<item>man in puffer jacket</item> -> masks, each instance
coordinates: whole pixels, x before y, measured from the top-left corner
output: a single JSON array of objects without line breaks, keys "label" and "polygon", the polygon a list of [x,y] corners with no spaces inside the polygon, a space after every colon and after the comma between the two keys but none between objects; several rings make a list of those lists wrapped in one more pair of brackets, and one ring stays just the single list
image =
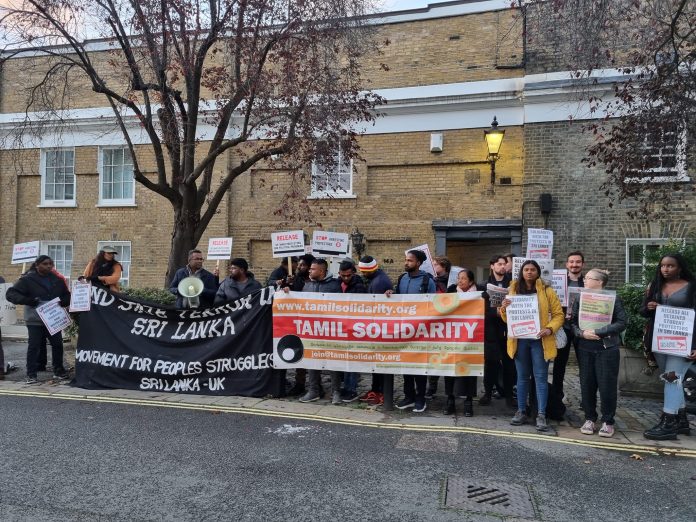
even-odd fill
[{"label": "man in puffer jacket", "polygon": [[229,277],[224,280],[219,287],[214,301],[214,305],[222,304],[226,302],[233,301],[262,289],[261,284],[255,280],[253,274],[248,271],[248,264],[246,260],[242,258],[236,258],[231,260],[228,270]]}]

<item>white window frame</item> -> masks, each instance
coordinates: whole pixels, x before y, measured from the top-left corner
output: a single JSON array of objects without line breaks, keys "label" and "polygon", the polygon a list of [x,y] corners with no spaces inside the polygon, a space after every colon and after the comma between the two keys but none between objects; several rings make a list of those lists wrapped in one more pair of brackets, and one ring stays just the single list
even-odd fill
[{"label": "white window frame", "polygon": [[123,260],[121,255],[116,255],[116,260],[120,262],[123,268],[122,276],[118,283],[122,287],[128,287],[130,282],[130,270],[132,263],[132,241],[98,241],[97,248],[97,253],[104,247],[108,245],[118,249],[119,246],[127,246],[130,250],[130,257],[128,261]]},{"label": "white window frame", "polygon": [[[74,147],[53,147],[41,149],[40,154],[41,193],[41,201],[39,207],[77,207],[77,177],[75,171],[75,151]],[[68,151],[72,152],[73,162],[72,168],[73,184],[73,198],[60,200],[46,198],[46,170],[47,166],[46,155],[53,152],[57,152],[59,151]]]},{"label": "white window frame", "polygon": [[[312,161],[311,172],[311,191],[309,199],[337,199],[344,198],[346,199],[355,198],[353,191],[353,183],[354,169],[352,157],[347,164],[347,172],[349,175],[349,186],[348,190],[337,189],[317,190],[315,181],[319,174],[318,172],[319,166],[316,160]],[[338,150],[338,159],[336,163],[336,168],[340,169],[343,164],[343,148],[339,143]]]},{"label": "white window frame", "polygon": [[[58,265],[55,266],[56,270],[60,272],[68,281],[69,284],[72,279],[71,275],[74,261],[74,248],[73,241],[67,240],[46,240],[44,241],[40,241],[40,248],[39,250],[42,255],[49,255],[49,247],[54,246],[70,246],[72,255],[70,261],[70,267],[68,271],[63,270],[59,269]],[[55,264],[56,260],[53,255],[51,256]]]},{"label": "white window frame", "polygon": [[[626,238],[625,257],[625,282],[631,285],[630,272],[630,268],[639,268],[642,272],[646,257],[646,246],[654,246],[661,247],[671,242],[683,242],[686,240],[679,238]],[[640,245],[643,246],[642,258],[640,263],[630,263],[630,246]],[[632,284],[646,284],[647,280],[640,283],[633,282]]]},{"label": "white window frame", "polygon": [[100,146],[98,153],[99,190],[99,198],[97,206],[100,207],[117,207],[136,206],[135,200],[136,184],[134,177],[132,183],[133,186],[132,197],[128,198],[105,198],[103,194],[104,172],[104,152],[108,150],[123,150],[125,152],[130,152],[127,146]]},{"label": "white window frame", "polygon": [[[686,163],[687,137],[686,127],[682,126],[678,134],[677,142],[675,148],[675,152],[676,164],[674,169],[669,169],[662,167],[647,169],[640,172],[645,175],[633,178],[626,178],[626,182],[637,183],[664,183],[687,182],[691,181],[690,177],[687,172]],[[676,170],[676,175],[661,175],[661,173],[672,171],[670,170]],[[649,176],[650,173],[654,173],[654,176]]]}]

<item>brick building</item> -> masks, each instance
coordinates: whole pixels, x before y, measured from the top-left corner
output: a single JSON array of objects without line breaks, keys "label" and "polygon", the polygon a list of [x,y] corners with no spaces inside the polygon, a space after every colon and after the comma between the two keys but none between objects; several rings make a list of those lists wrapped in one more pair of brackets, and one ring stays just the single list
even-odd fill
[{"label": "brick building", "polygon": [[[393,275],[401,270],[404,249],[424,242],[459,265],[475,269],[478,278],[485,276],[488,258],[494,253],[523,252],[525,228],[546,226],[555,232],[557,266],[570,249],[583,249],[590,265],[609,268],[615,275],[613,283],[636,275],[646,249],[669,238],[688,238],[695,220],[686,208],[676,209],[672,220],[653,222],[629,219],[623,206],[610,207],[600,190],[602,171],[588,169],[580,162],[590,138],[578,124],[568,124],[569,113],[578,121],[588,118],[572,100],[570,74],[560,68],[545,49],[524,44],[521,13],[509,8],[509,0],[462,0],[433,5],[423,9],[382,14],[371,19],[381,39],[391,41],[380,60],[390,67],[386,71],[371,62],[364,65],[372,87],[389,101],[377,122],[360,137],[361,161],[339,162],[341,188],[322,192],[322,167],[309,165],[305,188],[310,204],[321,217],[322,229],[365,234],[366,252],[379,258]],[[164,278],[172,221],[169,203],[129,179],[129,162],[119,130],[104,127],[109,111],[103,99],[81,84],[71,94],[77,103],[70,131],[58,128],[39,143],[24,144],[21,150],[2,150],[0,158],[0,271],[8,280],[18,276],[19,267],[9,265],[12,244],[37,240],[65,274],[76,278],[100,245],[109,244],[121,250],[127,268],[125,283],[135,286],[160,286]],[[289,180],[280,163],[269,161],[236,180],[201,243],[203,250],[208,237],[233,236],[233,256],[245,257],[261,281],[278,263],[271,257],[270,232],[302,228],[309,236],[316,227],[303,223],[279,224],[273,213]],[[24,77],[21,56],[5,63],[0,80],[0,129],[7,134],[22,107],[15,94]],[[483,133],[495,115],[505,136],[492,185]],[[233,154],[215,164],[218,175],[238,159]],[[541,213],[540,194],[551,195],[551,212]],[[687,177],[686,159],[676,161],[680,176]],[[597,88],[608,89],[613,78],[607,73]],[[144,147],[140,163],[149,161]],[[674,154],[686,154],[681,147]]]}]

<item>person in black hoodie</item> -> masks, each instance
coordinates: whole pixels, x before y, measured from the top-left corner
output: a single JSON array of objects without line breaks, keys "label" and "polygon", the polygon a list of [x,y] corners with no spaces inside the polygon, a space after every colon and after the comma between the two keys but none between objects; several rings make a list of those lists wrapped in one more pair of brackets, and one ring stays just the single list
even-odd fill
[{"label": "person in black hoodie", "polygon": [[63,365],[63,350],[62,333],[50,334],[36,311],[36,307],[55,298],[59,298],[61,306],[68,306],[70,302],[70,293],[63,280],[52,272],[54,265],[53,261],[49,256],[41,255],[35,261],[28,272],[17,281],[6,293],[7,300],[13,304],[24,305],[24,317],[28,332],[27,371],[27,384],[37,383],[37,373],[39,365],[39,354],[47,338],[52,346],[52,360],[55,379],[66,379],[68,375]]},{"label": "person in black hoodie", "polygon": [[[361,277],[357,275],[356,267],[352,260],[343,260],[339,266],[339,276],[341,283],[341,288],[343,293],[367,293],[367,289]],[[341,398],[342,402],[347,403],[353,402],[359,398],[357,388],[359,373],[353,372],[344,372],[343,377],[343,390],[341,393]]]},{"label": "person in black hoodie", "polygon": [[262,289],[261,284],[255,280],[253,274],[248,271],[248,264],[246,260],[242,258],[236,258],[231,260],[228,269],[229,277],[222,282],[215,296],[214,305],[222,304],[226,302],[233,301]]}]

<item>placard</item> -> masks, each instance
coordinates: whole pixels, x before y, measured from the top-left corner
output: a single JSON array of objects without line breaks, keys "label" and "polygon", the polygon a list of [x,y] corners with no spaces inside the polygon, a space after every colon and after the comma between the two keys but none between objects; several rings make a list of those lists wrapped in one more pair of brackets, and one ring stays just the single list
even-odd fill
[{"label": "placard", "polygon": [[567,269],[553,269],[552,276],[551,285],[558,297],[561,303],[562,307],[568,307],[568,280]]},{"label": "placard", "polygon": [[500,287],[494,284],[488,283],[486,289],[489,296],[489,306],[492,308],[497,308],[501,306],[503,301],[506,297],[508,295],[509,289],[507,288]]},{"label": "placard", "polygon": [[449,273],[447,285],[448,287],[454,284],[455,286],[457,283],[459,273],[463,270],[463,268],[458,266],[452,266]]},{"label": "placard", "polygon": [[70,317],[66,310],[60,305],[60,299],[57,297],[52,300],[44,303],[36,308],[37,313],[48,330],[51,335],[53,335],[68,327],[72,322]]},{"label": "placard", "polygon": [[614,291],[602,290],[588,290],[583,288],[580,292],[579,303],[578,325],[581,330],[596,330],[607,326],[611,323],[616,295]]},{"label": "placard", "polygon": [[33,241],[14,245],[13,248],[11,264],[20,264],[28,262],[32,262],[39,256],[40,248],[40,241]]},{"label": "placard", "polygon": [[233,237],[227,237],[223,238],[209,238],[207,257],[208,260],[229,260],[231,256],[233,241]]},{"label": "placard", "polygon": [[0,286],[0,326],[8,326],[15,325],[17,321],[16,308],[17,306],[7,301],[5,296],[7,290],[13,285],[10,283],[2,283]]},{"label": "placard", "polygon": [[572,311],[575,303],[578,299],[581,291],[582,291],[582,287],[574,286],[568,286],[567,290],[568,292],[568,303],[567,308]]},{"label": "placard", "polygon": [[696,312],[692,309],[658,305],[656,309],[652,343],[652,348],[654,352],[662,353],[677,356],[685,357],[691,354],[692,349],[694,322],[696,318]]},{"label": "placard", "polygon": [[273,254],[273,258],[282,258],[294,256],[301,256],[307,253],[311,253],[311,249],[307,250],[304,243],[304,232],[301,230],[294,230],[296,231],[275,232],[271,234],[271,238]]},{"label": "placard", "polygon": [[410,248],[404,252],[406,254],[411,250],[416,250],[423,251],[426,255],[426,259],[421,266],[420,269],[430,274],[434,277],[437,277],[432,263],[432,257],[430,249],[428,244],[424,244],[414,247]]},{"label": "placard", "polygon": [[312,251],[315,256],[345,256],[348,254],[349,246],[349,235],[346,233],[319,231],[314,231],[312,241]]},{"label": "placard", "polygon": [[[551,281],[553,276],[554,264],[554,259],[533,259],[539,266],[541,270],[541,278],[546,281]],[[518,278],[519,270],[525,261],[529,260],[529,258],[513,257],[512,279],[515,280]]]},{"label": "placard", "polygon": [[91,306],[91,290],[92,286],[90,282],[82,282],[77,280],[73,282],[69,310],[71,312],[80,312],[89,311]]},{"label": "placard", "polygon": [[553,243],[553,231],[544,229],[529,228],[527,231],[527,250],[526,257],[529,259],[552,259]]},{"label": "placard", "polygon": [[531,295],[514,295],[508,296],[512,303],[505,308],[508,336],[519,339],[536,339],[541,329],[539,315],[539,309],[537,295],[533,294]]}]

